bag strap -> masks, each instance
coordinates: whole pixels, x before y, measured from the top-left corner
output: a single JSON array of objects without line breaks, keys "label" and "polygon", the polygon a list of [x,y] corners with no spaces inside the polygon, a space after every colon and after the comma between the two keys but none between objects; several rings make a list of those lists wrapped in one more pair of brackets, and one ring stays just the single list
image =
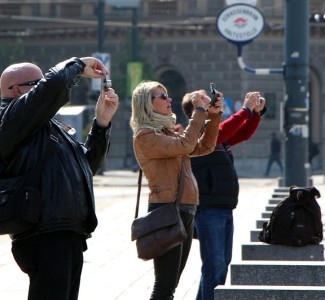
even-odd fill
[{"label": "bag strap", "polygon": [[[179,206],[182,194],[183,194],[184,186],[184,180],[185,170],[183,158],[182,157],[182,162],[181,173],[180,178],[178,191],[177,196],[175,201],[175,205]],[[140,168],[139,167],[138,184],[137,199],[136,203],[135,214],[135,218],[139,217],[138,216],[140,199],[141,192],[142,178],[142,169]]]},{"label": "bag strap", "polygon": [[138,182],[138,186],[137,199],[135,213],[135,218],[139,217],[138,216],[139,207],[140,197],[141,190],[142,178],[142,170],[140,167],[139,169]]}]

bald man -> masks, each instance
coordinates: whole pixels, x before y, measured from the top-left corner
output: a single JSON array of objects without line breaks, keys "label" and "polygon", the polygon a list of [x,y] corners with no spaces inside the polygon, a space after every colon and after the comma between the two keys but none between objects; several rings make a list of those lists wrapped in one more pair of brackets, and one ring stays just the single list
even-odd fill
[{"label": "bald man", "polygon": [[83,263],[83,251],[87,250],[86,240],[97,227],[97,219],[95,213],[92,177],[101,167],[109,150],[111,121],[118,107],[118,96],[112,88],[99,96],[91,129],[83,145],[65,130],[66,126],[53,118],[58,110],[69,101],[71,89],[76,86],[81,76],[101,79],[109,72],[100,61],[92,57],[78,58],[74,57],[58,64],[52,68],[44,75],[38,66],[28,62],[13,64],[5,69],[0,77],[1,95],[0,118],[0,178],[9,178],[28,173],[37,167],[49,144],[53,144],[51,153],[41,171],[38,188],[41,194],[41,206],[38,224],[32,227],[27,227],[18,232],[12,232],[12,252],[15,260],[23,272],[28,274],[30,280],[28,300],[77,300]]}]

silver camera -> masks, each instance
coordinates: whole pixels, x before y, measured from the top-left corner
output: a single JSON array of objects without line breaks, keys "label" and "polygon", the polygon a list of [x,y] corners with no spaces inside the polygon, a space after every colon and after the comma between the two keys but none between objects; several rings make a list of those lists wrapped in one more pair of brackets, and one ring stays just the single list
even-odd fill
[{"label": "silver camera", "polygon": [[107,75],[102,79],[101,84],[101,91],[103,92],[107,92],[109,89],[110,88],[112,87],[112,81],[110,80],[108,75]]}]

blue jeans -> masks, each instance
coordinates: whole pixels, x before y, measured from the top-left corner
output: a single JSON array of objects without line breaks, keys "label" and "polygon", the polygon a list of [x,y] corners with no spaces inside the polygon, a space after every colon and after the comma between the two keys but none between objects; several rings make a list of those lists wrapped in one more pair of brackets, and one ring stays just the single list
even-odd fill
[{"label": "blue jeans", "polygon": [[201,278],[198,292],[196,300],[214,300],[214,288],[225,283],[228,271],[228,267],[231,261],[232,257],[233,233],[234,229],[232,209],[198,207],[195,217],[195,227],[200,244],[200,251],[202,263],[201,272]]}]

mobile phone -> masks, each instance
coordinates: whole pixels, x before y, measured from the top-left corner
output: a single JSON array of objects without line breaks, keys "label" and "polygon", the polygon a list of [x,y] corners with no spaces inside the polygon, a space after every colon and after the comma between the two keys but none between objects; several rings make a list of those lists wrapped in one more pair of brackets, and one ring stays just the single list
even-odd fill
[{"label": "mobile phone", "polygon": [[209,105],[209,107],[210,107],[214,106],[215,102],[219,99],[217,99],[220,95],[219,91],[216,89],[213,83],[210,83],[210,89],[211,97],[211,101]]}]

